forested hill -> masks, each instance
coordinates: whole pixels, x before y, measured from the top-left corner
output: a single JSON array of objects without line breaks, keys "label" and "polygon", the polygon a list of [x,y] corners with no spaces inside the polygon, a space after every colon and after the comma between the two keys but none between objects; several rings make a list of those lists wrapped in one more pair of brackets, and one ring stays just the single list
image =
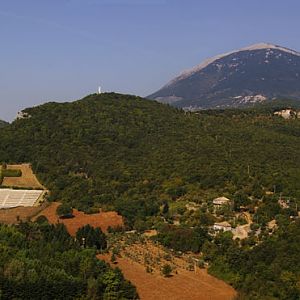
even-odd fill
[{"label": "forested hill", "polygon": [[7,126],[9,123],[6,122],[2,120],[0,120],[0,128]]},{"label": "forested hill", "polygon": [[156,214],[160,201],[173,200],[183,195],[190,197],[196,196],[203,199],[224,193],[231,194],[241,191],[257,197],[276,186],[276,190],[292,197],[300,196],[300,120],[285,120],[274,116],[270,107],[259,110],[254,109],[242,110],[204,111],[197,114],[186,114],[181,110],[133,96],[109,93],[100,95],[91,95],[81,100],[70,103],[49,103],[25,110],[27,118],[15,121],[10,125],[1,129],[0,161],[11,162],[31,162],[40,179],[52,192],[52,198],[71,203],[75,207],[86,210],[99,205],[112,205],[129,219],[147,215]]}]

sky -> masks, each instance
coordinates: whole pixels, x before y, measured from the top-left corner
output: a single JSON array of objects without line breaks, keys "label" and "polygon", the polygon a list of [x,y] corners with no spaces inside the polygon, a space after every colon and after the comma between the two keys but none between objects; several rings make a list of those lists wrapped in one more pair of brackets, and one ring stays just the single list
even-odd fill
[{"label": "sky", "polygon": [[0,118],[9,121],[13,120],[18,112],[22,109],[50,101],[62,102],[75,100],[95,92],[100,84],[104,90],[146,96],[157,90],[182,71],[198,64],[209,57],[260,42],[269,42],[300,51],[300,0],[294,0],[110,0],[0,0]]}]

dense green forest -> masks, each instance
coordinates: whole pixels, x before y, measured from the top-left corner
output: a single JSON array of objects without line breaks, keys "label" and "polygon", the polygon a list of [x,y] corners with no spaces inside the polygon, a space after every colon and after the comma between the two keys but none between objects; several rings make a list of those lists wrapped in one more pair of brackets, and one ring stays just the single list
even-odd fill
[{"label": "dense green forest", "polygon": [[[214,223],[214,217],[205,210],[199,212],[195,222],[181,227],[160,224],[157,240],[169,247],[183,251],[202,251],[210,265],[210,272],[232,284],[250,299],[300,299],[300,283],[299,264],[295,262],[299,247],[299,221],[294,221],[296,204],[300,205],[300,119],[285,120],[272,114],[278,109],[285,108],[288,102],[273,102],[253,108],[203,111],[196,113],[186,113],[181,110],[133,96],[110,93],[90,96],[72,103],[49,103],[25,110],[29,117],[18,120],[0,130],[0,162],[31,162],[39,178],[51,191],[50,200],[60,200],[70,206],[89,212],[99,207],[115,209],[125,217],[127,226],[141,231],[151,227],[156,216],[169,218],[168,209],[172,210],[181,200],[207,204],[215,197],[223,195],[235,200],[236,209],[243,205],[251,206],[257,225],[264,230],[261,238],[252,237],[244,243],[232,241],[232,237],[225,234],[213,239],[208,233],[208,226]],[[265,224],[275,218],[282,224],[276,234],[269,236]],[[289,210],[283,210],[277,203],[279,195],[289,200],[294,206]],[[260,207],[254,214],[254,206]],[[276,272],[282,263],[283,269]],[[271,191],[276,194],[266,196]]]},{"label": "dense green forest", "polygon": [[300,120],[286,120],[272,116],[272,108],[266,107],[258,111],[254,109],[245,110],[205,111],[198,114],[186,114],[180,110],[132,96],[113,94],[92,95],[72,103],[50,103],[25,110],[30,117],[13,122],[10,126],[1,129],[0,161],[11,162],[31,162],[40,179],[51,191],[52,199],[59,199],[85,211],[94,206],[106,204],[113,205],[130,218],[134,216],[155,214],[162,199],[173,200],[184,195],[187,197],[196,195],[200,199],[206,199],[208,190],[217,195],[224,193],[233,194],[239,191],[258,197],[266,191],[275,189],[290,197],[300,197],[300,183],[298,179],[300,174]]},{"label": "dense green forest", "polygon": [[64,226],[60,224],[56,226],[50,225],[45,221],[38,223],[22,223],[17,227],[9,227],[4,225],[0,225],[0,299],[102,299],[138,299],[135,288],[127,281],[123,277],[122,273],[117,269],[111,269],[105,262],[101,261],[96,258],[96,252],[94,248],[82,248],[68,233]]}]

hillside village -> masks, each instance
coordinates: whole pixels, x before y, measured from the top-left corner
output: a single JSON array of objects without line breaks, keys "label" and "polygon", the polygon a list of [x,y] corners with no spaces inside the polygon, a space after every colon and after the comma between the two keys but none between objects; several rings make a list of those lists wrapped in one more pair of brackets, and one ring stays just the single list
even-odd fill
[{"label": "hillside village", "polygon": [[[178,200],[176,204],[171,204],[171,206],[168,210],[167,217],[164,218],[164,222],[172,224],[175,226],[189,225],[193,227],[199,222],[203,223],[205,219],[209,227],[209,232],[211,236],[215,236],[221,232],[231,232],[233,240],[243,240],[251,237],[254,243],[259,241],[263,234],[267,234],[271,235],[278,226],[277,221],[280,220],[273,219],[266,222],[264,220],[262,209],[262,200],[256,200],[255,204],[241,205],[235,204],[234,201],[223,196],[211,200],[211,201],[200,204],[193,202],[189,202],[184,205],[184,201],[180,204],[181,200]],[[282,216],[286,213],[290,214],[290,220],[295,220],[300,218],[300,211],[297,202],[282,198],[282,195],[276,195],[272,192],[266,192],[266,198],[277,200],[277,212],[281,211]],[[174,210],[173,206],[177,206],[176,210]],[[166,210],[162,206],[161,211]]]}]

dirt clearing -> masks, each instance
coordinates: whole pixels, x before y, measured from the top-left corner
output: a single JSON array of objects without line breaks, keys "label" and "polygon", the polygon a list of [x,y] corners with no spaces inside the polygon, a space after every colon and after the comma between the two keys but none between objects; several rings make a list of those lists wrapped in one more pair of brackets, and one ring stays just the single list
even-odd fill
[{"label": "dirt clearing", "polygon": [[9,165],[8,164],[7,169],[18,169],[22,171],[22,176],[20,177],[5,177],[3,180],[2,185],[4,186],[11,187],[15,186],[16,187],[26,188],[41,189],[45,189],[40,183],[33,172],[31,167],[30,164],[21,164],[19,165]]},{"label": "dirt clearing", "polygon": [[180,269],[177,274],[169,278],[165,278],[158,274],[150,274],[146,272],[144,266],[127,258],[117,258],[117,264],[113,264],[109,261],[111,256],[109,254],[97,256],[98,258],[103,259],[114,267],[119,267],[122,271],[126,279],[130,280],[137,288],[141,300],[232,300],[236,296],[236,292],[232,287],[210,275],[203,269],[198,269],[197,272]]},{"label": "dirt clearing", "polygon": [[102,231],[106,232],[109,226],[110,227],[124,226],[123,218],[114,211],[110,212],[103,212],[95,214],[86,214],[75,209],[73,209],[73,213],[74,217],[69,219],[59,219],[56,213],[56,209],[61,204],[57,202],[52,202],[46,209],[42,211],[39,215],[43,215],[47,218],[50,223],[55,224],[60,223],[64,223],[67,228],[68,232],[74,237],[79,228],[88,224],[95,228],[97,227],[101,228]]},{"label": "dirt clearing", "polygon": [[7,209],[1,209],[0,212],[0,223],[2,223],[10,225],[19,223],[21,221],[25,222],[30,220],[32,218],[38,214],[44,209],[47,207],[48,203],[44,202],[41,206],[29,207],[19,207]]}]

